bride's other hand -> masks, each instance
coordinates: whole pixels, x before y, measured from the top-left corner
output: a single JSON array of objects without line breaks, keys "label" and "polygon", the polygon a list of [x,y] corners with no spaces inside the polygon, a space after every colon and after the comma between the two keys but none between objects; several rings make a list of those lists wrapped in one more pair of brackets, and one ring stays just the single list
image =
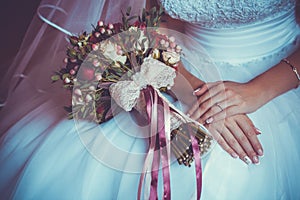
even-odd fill
[{"label": "bride's other hand", "polygon": [[194,91],[194,95],[198,97],[198,100],[191,108],[188,113],[192,118],[197,120],[201,123],[211,123],[214,121],[225,119],[227,117],[243,113],[249,113],[253,112],[258,109],[262,105],[262,101],[259,100],[259,92],[256,88],[252,88],[250,84],[244,83],[240,83],[228,81],[220,81],[218,82],[206,83],[199,89]]},{"label": "bride's other hand", "polygon": [[195,90],[194,94],[198,97],[198,100],[189,112],[192,117],[197,119],[201,123],[205,122],[208,123],[219,120],[232,115],[244,113],[250,113],[256,110],[269,101],[282,94],[294,88],[297,88],[300,84],[300,79],[299,75],[300,67],[300,48],[292,54],[292,55],[280,62],[278,64],[266,71],[246,83],[239,83],[228,81],[223,81],[205,84],[199,90]]},{"label": "bride's other hand", "polygon": [[262,146],[259,141],[257,135],[261,133],[256,129],[251,120],[244,114],[236,115],[229,117],[224,120],[220,120],[216,122],[209,124],[205,124],[206,127],[210,132],[219,145],[234,158],[239,158],[247,164],[253,163],[258,165],[259,161],[259,156],[263,156],[263,151]]}]

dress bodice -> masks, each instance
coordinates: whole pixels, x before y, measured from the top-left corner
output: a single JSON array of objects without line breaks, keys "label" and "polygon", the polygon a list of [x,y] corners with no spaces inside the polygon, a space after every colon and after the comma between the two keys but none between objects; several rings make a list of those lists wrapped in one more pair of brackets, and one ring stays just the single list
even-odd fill
[{"label": "dress bodice", "polygon": [[167,13],[172,17],[185,21],[185,33],[198,41],[215,61],[230,63],[243,63],[272,56],[276,56],[279,52],[286,51],[283,55],[288,55],[286,47],[293,43],[298,45],[297,37],[300,35],[300,29],[296,22],[295,11],[296,0],[201,0],[160,0],[162,5]]},{"label": "dress bodice", "polygon": [[244,1],[236,0],[183,0],[160,0],[167,13],[172,17],[186,21],[196,23],[201,25],[207,28],[231,28],[237,26],[241,26],[242,23],[247,25],[268,20],[284,14],[294,9],[295,4],[295,0],[242,0]]}]

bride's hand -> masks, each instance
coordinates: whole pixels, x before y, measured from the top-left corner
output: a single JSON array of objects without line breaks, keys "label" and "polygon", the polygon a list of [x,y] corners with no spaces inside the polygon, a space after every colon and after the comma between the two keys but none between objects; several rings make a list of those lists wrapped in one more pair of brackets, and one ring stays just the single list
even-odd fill
[{"label": "bride's hand", "polygon": [[233,157],[235,158],[239,158],[247,164],[253,163],[258,165],[259,161],[259,157],[257,156],[262,156],[263,154],[262,146],[257,138],[257,134],[261,134],[255,127],[252,122],[244,113],[240,115],[236,115],[229,117],[224,120],[220,120],[216,122],[209,124],[204,124],[221,147]]},{"label": "bride's hand", "polygon": [[218,121],[237,114],[248,113],[254,112],[256,110],[262,105],[262,101],[259,100],[259,91],[255,88],[251,88],[250,84],[244,83],[240,83],[228,81],[218,81],[220,82],[206,83],[201,88],[197,90],[193,93],[198,97],[198,101],[191,108],[188,113],[191,117],[197,120],[201,123],[211,123],[214,121]]}]

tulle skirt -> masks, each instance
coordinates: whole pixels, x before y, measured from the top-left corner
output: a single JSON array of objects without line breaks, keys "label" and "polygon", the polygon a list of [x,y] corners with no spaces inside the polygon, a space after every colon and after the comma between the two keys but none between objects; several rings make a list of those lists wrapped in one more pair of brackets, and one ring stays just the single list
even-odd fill
[{"label": "tulle skirt", "polygon": [[[148,145],[147,139],[135,136],[145,133],[145,128],[136,124],[133,117],[123,111],[112,120],[100,126],[91,122],[67,120],[59,104],[49,99],[41,98],[35,102],[29,98],[28,103],[37,105],[6,131],[1,139],[0,164],[0,191],[3,199],[136,199],[139,179]],[[261,159],[259,165],[247,165],[238,159],[234,159],[217,145],[212,150],[209,155],[202,159],[203,171],[202,199],[299,199],[300,172],[298,168],[300,161],[300,148],[298,144],[300,140],[300,94],[299,89],[290,91],[270,102],[250,115],[251,121],[263,132],[259,137],[264,150],[264,155]],[[193,164],[190,168],[179,165],[176,161],[171,163],[171,185],[172,199],[194,199],[196,183],[195,170]],[[225,80],[245,81],[256,75],[246,67],[242,68],[227,65],[219,68],[220,74]],[[272,61],[259,61],[259,64],[272,65]],[[160,187],[159,194],[161,195],[162,181],[160,176],[159,183]]]},{"label": "tulle skirt", "polygon": [[[8,128],[1,129],[0,163],[0,193],[2,199],[136,199],[139,180],[148,146],[148,140],[142,136],[147,132],[147,127],[136,123],[134,117],[123,111],[111,120],[101,125],[86,121],[74,120],[67,120],[62,108],[65,104],[58,99],[65,93],[60,92],[59,95],[39,94],[27,96],[25,91],[30,89],[31,85],[22,84],[14,93],[25,93],[22,100],[13,98],[9,105],[4,110],[8,113],[1,125]],[[202,158],[203,181],[201,198],[205,200],[224,199],[300,199],[300,173],[299,169],[300,155],[300,89],[294,89],[276,98],[249,116],[253,122],[263,133],[258,136],[264,150],[264,156],[260,160],[260,165],[247,165],[238,159],[234,159],[216,144],[206,157]],[[189,70],[202,79],[212,81],[221,79],[242,82],[249,80],[276,64],[278,61],[292,52],[295,47],[250,62],[228,63],[216,63],[215,68],[219,76],[213,76],[211,65],[203,61],[197,69],[189,66],[189,62],[185,63]],[[196,187],[195,166],[187,167],[179,165],[174,158],[171,167],[171,199],[195,199],[196,193]],[[159,198],[162,193],[162,179],[160,173],[159,184]],[[7,125],[12,118],[20,120],[12,125]],[[189,55],[194,58],[199,55]],[[61,91],[57,87],[54,91]]]}]

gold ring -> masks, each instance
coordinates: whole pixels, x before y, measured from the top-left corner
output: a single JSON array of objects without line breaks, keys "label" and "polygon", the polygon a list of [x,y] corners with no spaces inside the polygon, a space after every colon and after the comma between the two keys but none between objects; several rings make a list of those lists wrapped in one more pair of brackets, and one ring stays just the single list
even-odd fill
[{"label": "gold ring", "polygon": [[222,112],[223,110],[223,109],[219,103],[217,103],[216,106],[218,106],[221,110]]}]

